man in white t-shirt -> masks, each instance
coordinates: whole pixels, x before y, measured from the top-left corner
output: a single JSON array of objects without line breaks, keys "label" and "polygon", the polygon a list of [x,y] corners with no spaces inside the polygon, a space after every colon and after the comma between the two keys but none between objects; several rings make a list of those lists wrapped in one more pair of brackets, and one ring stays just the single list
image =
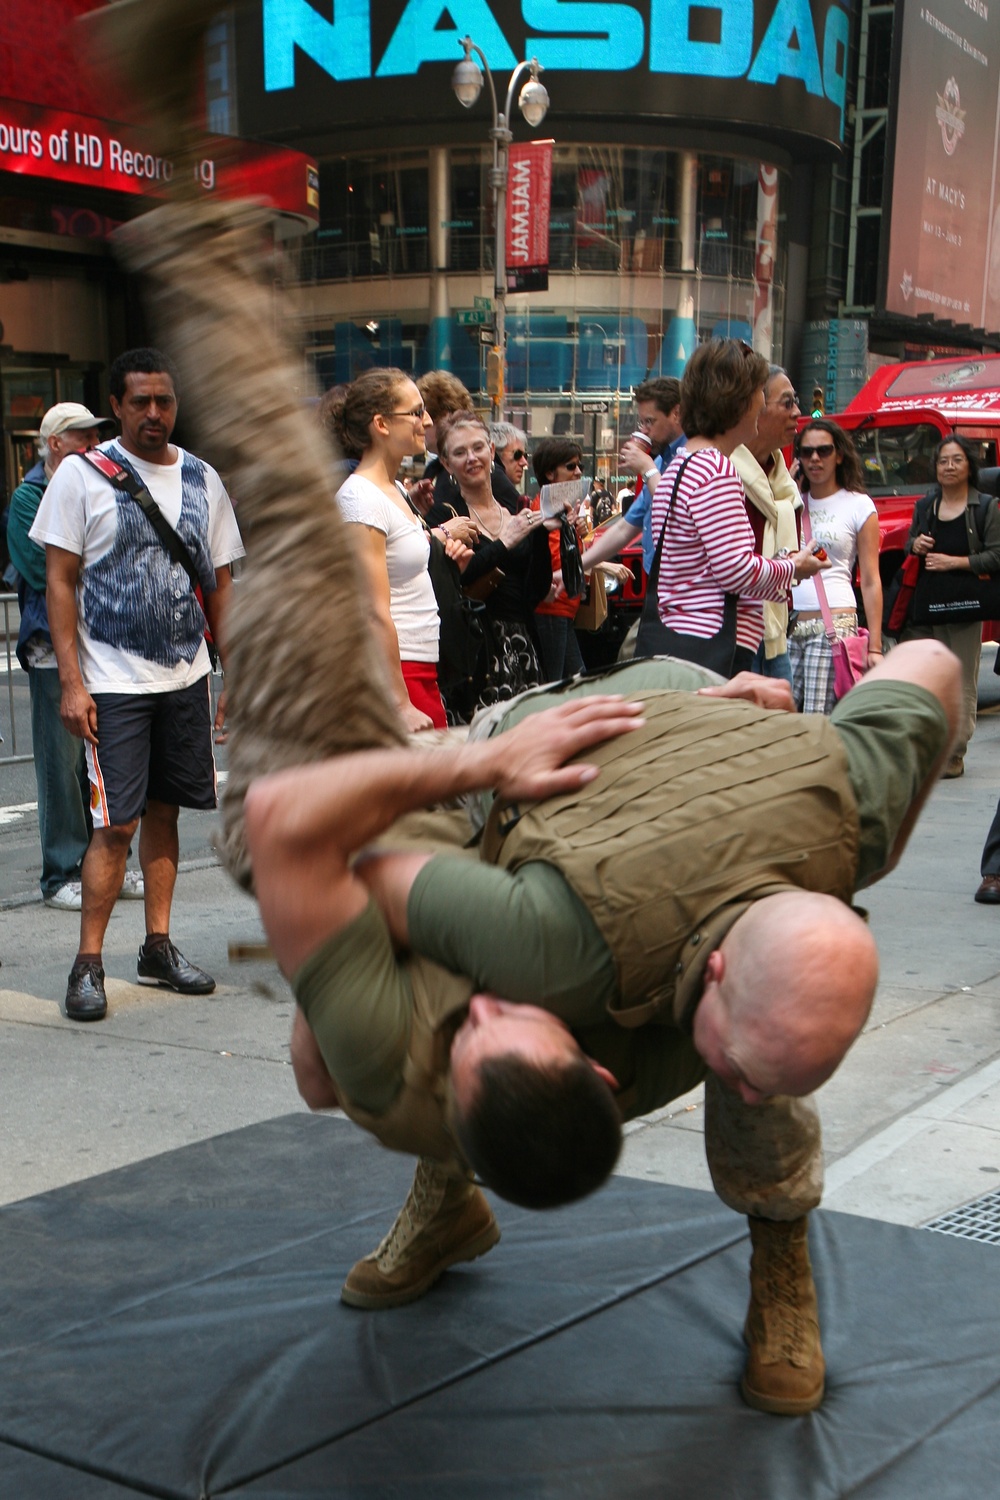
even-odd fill
[{"label": "man in white t-shirt", "polygon": [[[155,349],[137,349],[119,356],[110,372],[110,401],[123,435],[97,450],[124,467],[145,487],[190,554],[200,585],[202,604],[184,567],[173,560],[137,501],[79,455],[63,463],[46,490],[29,535],[46,548],[47,608],[60,679],[62,722],[85,743],[94,834],[82,867],[81,945],[69,977],[65,1013],[74,1020],[101,1020],[107,1011],[101,951],[107,923],[122,882],[129,843],[141,820],[139,855],[145,882],[146,939],[138,954],[138,980],[188,994],[210,994],[216,982],[185,959],[170,941],[169,920],[177,869],[179,805],[211,810],[217,803],[208,678],[211,665],[204,634],[206,621],[221,651],[221,624],[231,584],[230,562],[244,554],[232,506],[218,475],[210,466],[169,442],[178,412],[174,377],[167,357]],[[220,731],[224,720],[224,694],[214,723]]]}]

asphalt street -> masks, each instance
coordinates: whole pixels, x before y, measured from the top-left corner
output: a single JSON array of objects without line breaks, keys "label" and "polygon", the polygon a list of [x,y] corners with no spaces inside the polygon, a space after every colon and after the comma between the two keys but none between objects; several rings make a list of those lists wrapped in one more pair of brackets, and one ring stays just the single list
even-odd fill
[{"label": "asphalt street", "polygon": [[[32,767],[0,762],[0,1139],[0,1202],[10,1202],[192,1142],[303,1108],[294,1088],[286,1047],[293,1005],[289,990],[271,961],[229,959],[231,945],[263,941],[256,906],[219,868],[212,852],[212,815],[182,814],[182,858],[171,934],[184,952],[219,980],[214,996],[188,999],[135,984],[135,954],[145,932],[141,903],[119,903],[111,921],[105,953],[110,1013],[102,1024],[84,1026],[66,1021],[59,1007],[78,935],[77,916],[44,908],[37,893],[38,856]],[[864,894],[882,956],[882,979],[869,1025],[838,1073],[820,1093],[828,1163],[827,1206],[915,1226],[1000,1187],[1000,909],[974,904],[982,842],[1000,795],[1000,712],[1000,677],[993,676],[993,648],[985,649],[981,681],[981,717],[962,779],[939,784],[897,872]],[[630,1127],[620,1168],[625,1174],[688,1186],[710,1187],[702,1151],[701,1091]],[[17,713],[26,714],[24,683],[14,680]]]}]

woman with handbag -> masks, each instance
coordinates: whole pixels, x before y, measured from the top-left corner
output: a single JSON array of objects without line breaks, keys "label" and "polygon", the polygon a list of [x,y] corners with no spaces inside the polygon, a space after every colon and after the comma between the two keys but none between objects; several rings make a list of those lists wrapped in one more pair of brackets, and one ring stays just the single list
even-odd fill
[{"label": "woman with handbag", "polygon": [[[359,462],[337,492],[337,502],[344,520],[352,524],[360,543],[359,554],[367,582],[373,621],[383,647],[391,687],[401,716],[410,733],[448,725],[437,679],[440,617],[429,570],[430,543],[427,531],[396,479],[403,457],[425,452],[424,430],[429,424],[417,387],[401,369],[371,369],[356,379],[329,408],[329,423],[345,454]],[[459,554],[462,542],[473,534],[466,520],[439,533],[446,549]]]},{"label": "woman with handbag", "polygon": [[443,418],[436,426],[439,455],[456,486],[447,505],[434,505],[427,518],[430,525],[447,524],[452,515],[470,519],[475,527],[474,554],[462,578],[467,594],[484,602],[482,621],[486,643],[462,718],[478,708],[509,699],[543,680],[532,616],[535,605],[549,593],[553,578],[547,534],[539,511],[509,508],[494,496],[490,479],[495,455],[486,425],[475,415],[461,410]]},{"label": "woman with handbag", "polygon": [[[820,578],[804,580],[792,592],[792,608],[798,617],[787,641],[793,693],[799,711],[830,714],[837,696],[835,676],[835,642],[853,640],[856,645],[847,648],[859,672],[867,671],[882,659],[882,592],[879,568],[879,530],[876,506],[864,490],[864,473],[851,437],[834,421],[814,418],[797,436],[795,447],[804,499],[802,520],[803,540],[820,545],[830,560],[830,569]],[[852,578],[857,563],[868,631],[860,633]]]},{"label": "woman with handbag", "polygon": [[[975,728],[983,611],[978,606],[976,576],[1000,574],[1000,510],[996,501],[978,493],[978,465],[974,447],[963,437],[951,436],[939,443],[934,456],[936,485],[916,504],[905,551],[920,559],[920,570],[909,609],[909,619],[900,633],[899,640],[937,639],[958,655],[962,667],[963,709],[960,732],[943,777],[948,780],[964,775],[964,757]],[[975,614],[962,617],[963,591],[966,602],[975,606]],[[941,623],[931,623],[936,615]]]},{"label": "woman with handbag", "polygon": [[767,559],[756,552],[742,482],[729,456],[737,446],[754,442],[769,363],[740,340],[710,339],[694,350],[681,382],[680,417],[688,443],[662,474],[654,496],[652,512],[653,534],[658,539],[637,640],[636,656],[665,654],[700,663],[728,678],[750,668],[763,635],[763,600],[782,601],[794,583],[829,566],[806,549],[789,556]]}]

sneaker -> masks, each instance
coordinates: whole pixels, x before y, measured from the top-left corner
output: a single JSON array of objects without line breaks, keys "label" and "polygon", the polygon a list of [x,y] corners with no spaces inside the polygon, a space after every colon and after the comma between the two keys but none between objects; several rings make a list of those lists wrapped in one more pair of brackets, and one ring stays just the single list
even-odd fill
[{"label": "sneaker", "polygon": [[982,878],[980,886],[974,896],[976,902],[982,904],[1000,904],[1000,876],[994,875],[987,875]]},{"label": "sneaker", "polygon": [[172,943],[168,942],[148,952],[144,944],[138,952],[137,975],[139,984],[154,985],[168,988],[178,993],[198,995],[209,994],[215,990],[216,982],[211,976],[189,963]]},{"label": "sneaker", "polygon": [[70,911],[80,911],[82,903],[82,883],[78,881],[68,881],[52,892],[43,896],[44,905],[54,909]]},{"label": "sneaker", "polygon": [[342,1303],[367,1310],[402,1306],[422,1296],[451,1265],[477,1258],[490,1250],[500,1240],[500,1231],[487,1199],[472,1183],[435,1161],[421,1156],[417,1164],[413,1184],[398,1217],[378,1248],[351,1268],[341,1292]]},{"label": "sneaker", "polygon": [[99,964],[84,961],[75,963],[70,973],[65,1002],[66,1017],[78,1021],[96,1021],[104,1018],[107,1012],[107,1002],[104,984],[105,972]]},{"label": "sneaker", "polygon": [[144,878],[141,870],[134,870],[130,869],[126,871],[117,900],[144,900]]}]

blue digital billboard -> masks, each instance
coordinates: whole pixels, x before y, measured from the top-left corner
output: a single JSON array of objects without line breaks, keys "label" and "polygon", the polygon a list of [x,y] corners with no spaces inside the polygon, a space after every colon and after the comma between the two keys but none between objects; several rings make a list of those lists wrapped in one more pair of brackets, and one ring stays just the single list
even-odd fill
[{"label": "blue digital billboard", "polygon": [[619,119],[633,123],[671,122],[731,133],[751,128],[760,139],[785,144],[790,151],[837,148],[843,137],[849,29],[849,0],[647,0],[602,5],[591,0],[377,0],[262,0],[237,10],[237,69],[241,132],[317,143],[343,129],[377,128],[403,127],[413,144],[430,143],[445,125],[453,138],[461,113],[449,86],[450,70],[463,54],[457,40],[468,33],[484,52],[502,88],[517,61],[535,56],[543,66],[552,104],[545,129],[559,136],[559,121]]}]

